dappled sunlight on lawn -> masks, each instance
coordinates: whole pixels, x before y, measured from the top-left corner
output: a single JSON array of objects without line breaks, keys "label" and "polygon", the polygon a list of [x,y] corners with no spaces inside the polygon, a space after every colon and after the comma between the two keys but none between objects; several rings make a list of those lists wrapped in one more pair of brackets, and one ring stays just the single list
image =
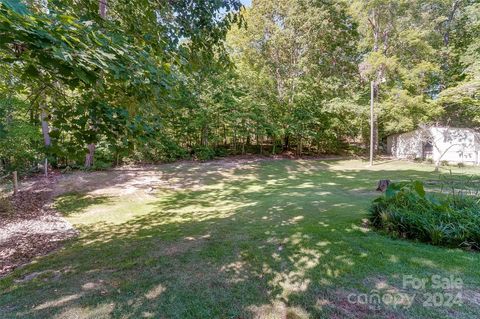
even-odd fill
[{"label": "dappled sunlight on lawn", "polygon": [[276,301],[271,304],[269,304],[258,306],[253,306],[249,308],[249,309],[252,314],[252,318],[257,319],[273,319],[282,318],[303,319],[307,319],[310,317],[307,311],[306,311],[300,307],[288,307],[284,302]]},{"label": "dappled sunlight on lawn", "polygon": [[[57,204],[65,215],[82,233],[64,249],[16,272],[13,278],[21,278],[33,271],[69,269],[60,273],[58,280],[49,275],[41,280],[25,280],[8,286],[4,293],[8,296],[0,305],[19,318],[95,317],[160,318],[305,318],[359,316],[401,317],[419,309],[401,310],[391,307],[376,312],[346,302],[348,294],[377,289],[399,289],[401,273],[445,274],[462,268],[471,272],[469,282],[480,280],[473,272],[480,261],[479,257],[462,251],[435,248],[425,245],[390,239],[371,231],[363,222],[368,204],[377,195],[374,191],[378,178],[406,179],[432,175],[429,170],[417,170],[414,165],[391,163],[376,166],[374,170],[365,170],[361,161],[296,161],[278,160],[233,165],[209,163],[203,164],[181,163],[149,168],[149,178],[157,181],[153,188],[142,184],[132,193],[113,192],[117,185],[107,182],[108,193],[92,184],[83,192],[67,194],[57,200]],[[130,176],[127,182],[118,176],[119,188],[137,183]],[[6,309],[9,301],[22,296],[22,303]],[[160,180],[166,176],[175,176],[169,183]],[[433,309],[434,314],[444,314],[439,310]]]}]

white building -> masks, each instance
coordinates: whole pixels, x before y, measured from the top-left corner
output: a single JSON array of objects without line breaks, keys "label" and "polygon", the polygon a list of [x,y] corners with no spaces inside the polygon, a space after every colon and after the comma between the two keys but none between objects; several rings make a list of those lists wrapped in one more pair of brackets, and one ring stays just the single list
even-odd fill
[{"label": "white building", "polygon": [[387,153],[397,158],[404,159],[431,159],[437,163],[444,161],[451,163],[459,163],[480,165],[480,134],[473,129],[463,128],[435,127],[424,127],[411,132],[389,136],[387,139]]}]

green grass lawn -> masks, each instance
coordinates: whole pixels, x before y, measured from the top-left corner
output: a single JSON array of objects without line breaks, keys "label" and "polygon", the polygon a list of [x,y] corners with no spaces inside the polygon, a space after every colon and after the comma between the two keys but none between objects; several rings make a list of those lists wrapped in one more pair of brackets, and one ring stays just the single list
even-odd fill
[{"label": "green grass lawn", "polygon": [[[173,178],[186,187],[153,189],[148,197],[136,192],[114,196],[94,196],[95,192],[67,194],[57,200],[57,206],[80,231],[80,235],[59,251],[39,259],[0,281],[0,318],[333,318],[480,318],[480,254],[456,249],[448,249],[402,240],[388,238],[368,229],[363,223],[371,200],[378,195],[374,190],[379,179],[405,180],[438,178],[432,166],[399,162],[388,162],[369,168],[361,161],[300,161],[278,160],[224,167],[207,164],[183,163],[160,166],[154,169]],[[445,289],[403,287],[403,277],[409,275],[426,280],[433,275],[458,277],[462,279],[462,299],[458,304],[428,307],[428,293],[444,294],[458,292]],[[354,296],[373,291],[381,296],[403,294],[415,297],[410,308],[400,301],[369,305],[350,302]],[[480,174],[478,169],[457,167],[456,173]],[[33,272],[42,273],[33,280],[20,281]]]}]

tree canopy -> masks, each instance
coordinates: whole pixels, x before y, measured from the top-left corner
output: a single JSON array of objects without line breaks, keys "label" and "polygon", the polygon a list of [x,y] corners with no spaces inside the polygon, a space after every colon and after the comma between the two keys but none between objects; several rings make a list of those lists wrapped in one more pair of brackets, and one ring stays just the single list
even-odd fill
[{"label": "tree canopy", "polygon": [[480,128],[480,4],[474,0],[351,0],[254,0],[250,7],[242,7],[239,0],[186,1],[113,0],[21,1],[1,0],[0,5],[0,156],[2,170],[30,169],[47,157],[53,166],[83,166],[86,153],[92,155],[92,164],[99,168],[126,162],[157,162],[191,157],[206,159],[227,154],[256,153],[269,154],[288,151],[298,154],[363,153],[369,140],[368,112],[370,81],[375,83],[377,143],[382,146],[387,135],[412,130],[419,125],[436,123],[453,126]]}]

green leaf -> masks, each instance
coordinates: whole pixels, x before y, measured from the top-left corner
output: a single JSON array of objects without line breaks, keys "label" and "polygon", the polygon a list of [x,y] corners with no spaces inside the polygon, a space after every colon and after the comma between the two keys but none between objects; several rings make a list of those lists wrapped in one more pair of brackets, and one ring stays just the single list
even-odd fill
[{"label": "green leaf", "polygon": [[25,72],[25,74],[31,77],[36,77],[40,75],[40,73],[36,67],[34,65],[30,64],[26,67]]},{"label": "green leaf", "polygon": [[417,180],[418,181],[414,181],[413,184],[414,189],[419,196],[423,198],[425,197],[425,193],[424,186],[422,182]]},{"label": "green leaf", "polygon": [[395,197],[398,192],[398,190],[396,190],[396,189],[392,187],[388,187],[386,190],[385,195],[387,199],[389,199]]},{"label": "green leaf", "polygon": [[27,8],[21,1],[17,0],[0,0],[0,3],[11,9],[15,12],[19,14],[25,15],[26,14],[29,12]]}]

